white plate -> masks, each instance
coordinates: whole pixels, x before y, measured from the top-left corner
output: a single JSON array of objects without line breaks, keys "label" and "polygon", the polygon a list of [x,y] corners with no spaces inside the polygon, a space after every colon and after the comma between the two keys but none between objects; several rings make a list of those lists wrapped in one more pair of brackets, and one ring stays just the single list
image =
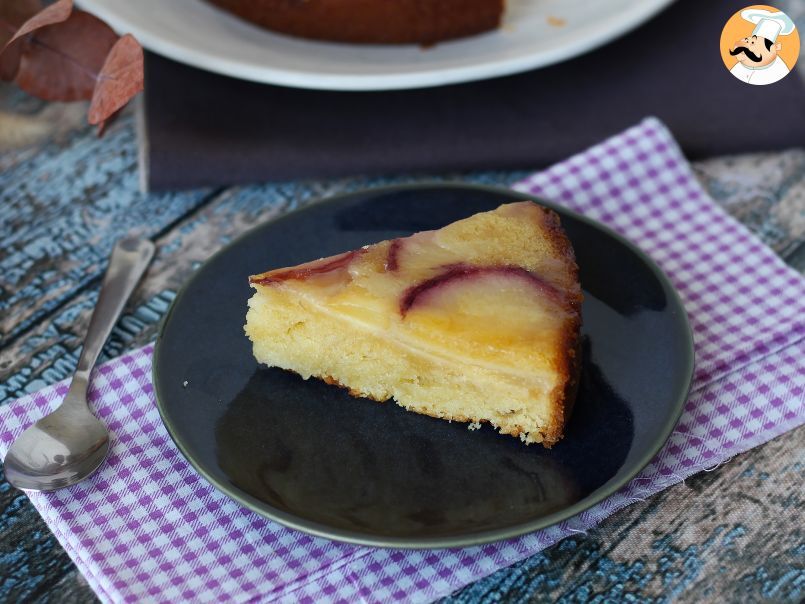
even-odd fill
[{"label": "white plate", "polygon": [[674,0],[509,0],[503,26],[497,31],[424,48],[415,45],[393,46],[337,44],[311,41],[271,33],[220,10],[202,0],[79,0],[81,6],[102,18],[118,31],[132,33],[146,48],[172,59],[203,69],[247,80],[305,88],[340,90],[376,90],[427,87],[507,75],[556,63],[581,54],[605,43],[643,23]]}]

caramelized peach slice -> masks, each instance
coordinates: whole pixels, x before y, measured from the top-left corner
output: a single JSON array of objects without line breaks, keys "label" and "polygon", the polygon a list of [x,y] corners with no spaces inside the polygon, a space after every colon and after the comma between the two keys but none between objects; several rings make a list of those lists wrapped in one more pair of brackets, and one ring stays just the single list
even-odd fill
[{"label": "caramelized peach slice", "polygon": [[468,281],[473,282],[484,281],[487,288],[492,287],[499,293],[516,288],[547,299],[556,304],[561,304],[562,300],[561,294],[551,285],[533,273],[521,267],[514,266],[492,267],[481,267],[462,264],[446,266],[440,274],[406,290],[400,302],[400,311],[403,316],[416,305],[426,303],[435,295],[439,296],[442,289],[447,288],[454,289],[457,284]]},{"label": "caramelized peach slice", "polygon": [[408,279],[424,279],[441,270],[444,266],[455,264],[460,261],[460,257],[454,252],[439,245],[436,240],[434,231],[424,231],[405,238],[390,241],[387,249],[384,270],[399,275],[404,275]]},{"label": "caramelized peach slice", "polygon": [[519,348],[536,349],[543,345],[550,348],[553,341],[560,336],[562,323],[570,316],[563,295],[538,276],[520,267],[482,267],[462,265],[446,266],[441,273],[406,290],[400,300],[399,310],[404,322],[417,331],[425,338],[448,344],[453,339],[462,346],[474,348],[479,355],[492,350],[508,350],[513,353]]},{"label": "caramelized peach slice", "polygon": [[365,251],[363,248],[299,265],[289,269],[280,269],[264,273],[260,275],[250,277],[250,284],[265,285],[290,280],[306,281],[312,278],[331,274],[336,272],[346,274],[347,268],[357,257]]}]

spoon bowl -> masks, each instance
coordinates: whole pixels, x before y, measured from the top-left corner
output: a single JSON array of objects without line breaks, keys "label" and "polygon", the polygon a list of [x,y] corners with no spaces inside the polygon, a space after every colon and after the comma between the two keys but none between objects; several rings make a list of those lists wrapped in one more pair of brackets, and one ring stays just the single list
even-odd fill
[{"label": "spoon bowl", "polygon": [[28,428],[14,441],[3,462],[6,479],[16,488],[40,491],[50,491],[70,486],[88,477],[99,468],[108,454],[110,445],[108,431],[89,409],[87,395],[91,371],[101,350],[131,293],[147,267],[154,253],[154,244],[147,240],[124,238],[115,245],[88,330],[80,358],[67,395],[60,407]]},{"label": "spoon bowl", "polygon": [[20,435],[9,450],[4,461],[4,468],[7,480],[17,488],[46,491],[67,487],[86,478],[99,468],[109,452],[109,436],[106,427],[90,413],[85,405],[86,411],[63,407],[39,420]]}]

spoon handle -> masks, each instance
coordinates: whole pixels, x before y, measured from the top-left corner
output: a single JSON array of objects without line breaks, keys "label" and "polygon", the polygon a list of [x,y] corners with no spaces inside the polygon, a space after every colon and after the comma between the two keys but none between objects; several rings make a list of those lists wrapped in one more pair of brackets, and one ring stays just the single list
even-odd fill
[{"label": "spoon handle", "polygon": [[111,254],[108,267],[104,277],[98,299],[90,322],[76,370],[71,383],[69,394],[65,401],[65,405],[73,402],[86,404],[86,396],[91,371],[102,349],[132,292],[147,268],[154,254],[155,246],[150,240],[127,237],[117,242]]}]

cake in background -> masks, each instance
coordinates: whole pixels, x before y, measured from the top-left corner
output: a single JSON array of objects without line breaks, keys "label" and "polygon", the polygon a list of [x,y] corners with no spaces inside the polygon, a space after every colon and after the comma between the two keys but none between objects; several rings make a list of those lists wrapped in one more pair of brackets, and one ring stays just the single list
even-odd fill
[{"label": "cake in background", "polygon": [[446,40],[479,34],[499,27],[506,0],[396,0],[392,1],[374,0],[209,0],[214,4],[243,18],[273,31],[305,38],[352,43],[398,44],[417,43],[427,45]]}]

